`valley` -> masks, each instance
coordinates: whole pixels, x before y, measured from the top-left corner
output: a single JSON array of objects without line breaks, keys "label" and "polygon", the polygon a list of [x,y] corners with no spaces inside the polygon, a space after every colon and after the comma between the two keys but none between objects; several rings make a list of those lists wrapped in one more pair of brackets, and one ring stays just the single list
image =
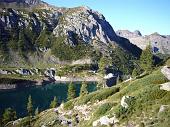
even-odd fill
[{"label": "valley", "polygon": [[[0,127],[108,127],[170,127],[170,35],[162,35],[156,32],[149,35],[144,35],[138,30],[132,32],[129,30],[119,30],[115,31],[103,14],[87,6],[69,7],[60,7],[52,5],[40,0],[2,0],[0,3]],[[109,12],[110,17],[113,13]],[[116,13],[112,15],[120,15]]]}]

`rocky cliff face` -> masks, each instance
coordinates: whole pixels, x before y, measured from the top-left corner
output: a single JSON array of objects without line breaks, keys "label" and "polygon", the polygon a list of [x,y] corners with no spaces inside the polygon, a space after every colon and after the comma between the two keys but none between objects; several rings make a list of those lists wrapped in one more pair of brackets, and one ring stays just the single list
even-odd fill
[{"label": "rocky cliff face", "polygon": [[117,42],[118,40],[118,39],[114,31],[110,25],[105,19],[103,15],[95,11],[94,11],[87,7],[78,7],[80,8],[67,9],[63,14],[62,19],[54,30],[53,32],[55,36],[69,36],[68,40],[71,45],[73,45],[75,40],[73,39],[76,39],[72,36],[77,35],[86,43],[90,43],[94,40],[97,40],[102,42],[104,43]]},{"label": "rocky cliff face", "polygon": [[170,39],[168,35],[167,36],[161,35],[157,33],[152,33],[154,34],[148,35],[142,36],[142,35],[139,31],[131,32],[127,30],[119,30],[115,33],[118,35],[125,38],[129,39],[131,43],[132,43],[138,46],[139,48],[144,49],[145,49],[148,44],[149,46],[149,42],[150,43],[153,49],[154,54],[155,53],[170,54]]}]

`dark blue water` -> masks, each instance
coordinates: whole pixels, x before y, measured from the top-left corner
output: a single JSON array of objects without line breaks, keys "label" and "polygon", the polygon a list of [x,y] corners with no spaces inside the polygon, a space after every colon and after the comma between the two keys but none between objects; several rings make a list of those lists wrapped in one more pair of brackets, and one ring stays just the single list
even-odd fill
[{"label": "dark blue water", "polygon": [[[22,117],[27,115],[26,106],[27,108],[27,103],[29,95],[31,95],[34,109],[39,108],[39,111],[42,111],[48,108],[49,108],[50,103],[53,99],[55,95],[56,96],[58,100],[58,103],[61,103],[62,101],[66,101],[67,96],[68,84],[48,84],[50,85],[41,86],[37,86],[28,88],[18,89],[6,91],[0,91],[0,112],[1,116],[4,109],[10,107],[17,111],[17,115],[18,117]],[[96,86],[95,83],[89,83],[88,86],[88,91],[91,92],[96,90]],[[76,93],[78,97],[79,95],[81,84],[76,84]]]}]

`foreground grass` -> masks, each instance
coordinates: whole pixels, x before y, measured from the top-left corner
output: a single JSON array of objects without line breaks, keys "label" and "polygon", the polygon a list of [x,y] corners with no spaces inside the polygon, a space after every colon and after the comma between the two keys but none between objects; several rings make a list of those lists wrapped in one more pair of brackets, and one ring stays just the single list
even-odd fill
[{"label": "foreground grass", "polygon": [[[122,126],[126,126],[132,123],[134,126],[159,127],[170,127],[170,92],[168,91],[160,90],[160,84],[164,83],[168,81],[162,74],[159,70],[155,71],[151,74],[143,76],[128,82],[124,82],[110,88],[105,88],[89,94],[84,96],[79,97],[69,101],[64,104],[64,111],[73,111],[74,106],[88,105],[92,109],[89,115],[91,119],[87,120],[81,120],[78,125],[78,127],[91,127],[93,122],[101,117],[105,115],[112,117],[115,115],[119,120],[117,126],[121,127]],[[44,123],[50,123],[54,121],[53,125],[58,126],[62,126],[58,123],[57,118],[58,114],[51,110],[46,110],[36,117],[34,122],[33,120],[33,125],[38,126]],[[131,96],[134,98],[127,102],[129,106],[127,109],[123,108],[120,104],[121,98],[124,96]],[[167,107],[161,112],[159,111],[161,106],[165,105]],[[79,112],[74,112],[74,114],[79,114]],[[69,116],[70,118],[73,116]]]}]

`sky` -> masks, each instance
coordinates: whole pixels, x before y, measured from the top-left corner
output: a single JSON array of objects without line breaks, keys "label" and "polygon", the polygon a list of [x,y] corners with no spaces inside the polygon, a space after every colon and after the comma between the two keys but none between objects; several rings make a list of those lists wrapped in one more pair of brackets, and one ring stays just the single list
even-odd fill
[{"label": "sky", "polygon": [[133,31],[138,30],[144,35],[151,34],[155,32],[157,32],[163,35],[170,35],[170,0],[42,0],[50,4],[60,7],[68,7],[87,6],[94,10],[95,10],[103,14],[108,22],[110,23],[115,31],[120,30],[129,30],[133,32]]}]

